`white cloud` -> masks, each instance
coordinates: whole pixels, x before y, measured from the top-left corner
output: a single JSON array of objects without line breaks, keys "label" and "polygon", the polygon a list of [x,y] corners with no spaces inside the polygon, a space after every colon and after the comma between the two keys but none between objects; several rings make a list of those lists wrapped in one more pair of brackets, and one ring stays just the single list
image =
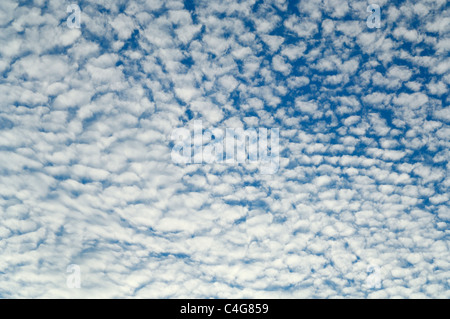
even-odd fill
[{"label": "white cloud", "polygon": [[410,107],[414,109],[415,109],[424,105],[429,101],[428,96],[422,93],[412,93],[414,94],[401,93],[401,94],[393,98],[393,103],[398,105]]},{"label": "white cloud", "polygon": [[[430,1],[397,7],[382,0],[382,29],[372,30],[366,27],[367,2],[299,1],[296,12],[290,12],[288,2],[281,0],[269,4],[252,1],[199,1],[189,12],[182,1],[140,0],[125,2],[82,3],[82,29],[70,30],[65,23],[67,13],[60,3],[36,1],[32,5],[5,0],[0,3],[0,97],[0,209],[3,215],[0,224],[0,296],[7,298],[137,297],[142,298],[332,298],[336,297],[375,298],[413,297],[448,298],[448,248],[445,238],[448,220],[449,148],[448,68],[445,0]],[[277,174],[260,175],[257,166],[218,164],[175,165],[171,160],[172,130],[183,127],[192,133],[194,120],[202,120],[205,127],[280,128],[280,166]],[[67,265],[79,264],[82,272],[82,289],[66,289]],[[379,266],[381,287],[368,289],[366,285],[369,267]],[[420,29],[411,28],[413,19]]]}]

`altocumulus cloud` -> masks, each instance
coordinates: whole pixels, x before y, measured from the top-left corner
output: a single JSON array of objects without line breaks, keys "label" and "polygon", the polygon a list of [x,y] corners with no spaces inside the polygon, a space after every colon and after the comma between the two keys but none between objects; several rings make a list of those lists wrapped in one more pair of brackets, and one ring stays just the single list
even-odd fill
[{"label": "altocumulus cloud", "polygon": [[[367,1],[302,0],[298,1],[204,1],[140,0],[132,1],[0,1],[0,298],[32,297],[148,297],[157,298],[202,297],[371,298],[450,297],[449,208],[450,111],[449,106],[449,10],[446,0],[404,1],[374,0],[381,8],[381,28],[368,28]],[[221,163],[181,165],[171,162],[171,132],[177,128],[190,128],[197,119],[209,128],[279,128],[280,167],[276,174],[264,175],[246,163],[231,165]],[[68,28],[66,7],[76,3],[81,9],[81,28]],[[66,287],[67,266],[78,264],[81,276],[80,289]]]}]

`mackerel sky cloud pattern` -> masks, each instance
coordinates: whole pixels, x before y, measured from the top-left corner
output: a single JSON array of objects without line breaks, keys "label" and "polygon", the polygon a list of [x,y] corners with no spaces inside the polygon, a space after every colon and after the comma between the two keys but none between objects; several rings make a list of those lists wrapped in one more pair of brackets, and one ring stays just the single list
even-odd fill
[{"label": "mackerel sky cloud pattern", "polygon": [[[293,1],[229,0],[149,0],[119,1],[1,0],[0,9],[0,298],[9,298],[340,298],[450,298],[449,205],[450,112],[449,103],[450,65],[450,14],[447,0],[398,1],[308,0]],[[194,121],[202,121],[204,128],[279,128],[279,170],[274,174],[262,174],[249,163],[176,164],[171,160],[172,132],[179,127],[193,131]],[[373,2],[381,7],[380,29],[367,27],[367,7]],[[78,264],[81,276],[79,289],[66,286],[67,266]],[[81,7],[81,28],[69,28],[67,7],[73,3]]]}]

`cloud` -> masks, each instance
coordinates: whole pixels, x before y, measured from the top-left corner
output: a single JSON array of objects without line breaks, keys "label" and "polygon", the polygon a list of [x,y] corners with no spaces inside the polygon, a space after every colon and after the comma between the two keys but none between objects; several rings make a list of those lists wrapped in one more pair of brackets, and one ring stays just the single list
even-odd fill
[{"label": "cloud", "polygon": [[[328,298],[449,298],[449,257],[446,236],[449,220],[449,164],[448,49],[445,1],[389,3],[381,0],[382,28],[370,30],[366,25],[366,1],[300,1],[294,5],[282,0],[269,3],[250,1],[176,1],[80,2],[82,21],[80,29],[68,29],[66,7],[52,2],[29,3],[5,0],[0,3],[0,97],[0,212],[0,298]],[[177,127],[193,135],[194,122],[201,120],[205,128],[279,129],[279,170],[274,174],[262,174],[253,163],[182,164],[172,162],[172,134]],[[80,265],[81,289],[67,288],[67,265]],[[379,285],[367,286],[373,280],[379,280]]]}]

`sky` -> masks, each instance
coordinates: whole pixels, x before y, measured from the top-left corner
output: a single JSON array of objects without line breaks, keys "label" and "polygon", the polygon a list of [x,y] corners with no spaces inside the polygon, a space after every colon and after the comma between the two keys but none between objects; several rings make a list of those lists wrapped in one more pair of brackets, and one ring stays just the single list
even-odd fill
[{"label": "sky", "polygon": [[[450,105],[450,8],[445,0],[398,1],[318,0],[287,1],[283,0],[149,0],[119,1],[1,0],[0,13],[0,298],[450,298],[449,203]],[[194,121],[201,121],[204,128],[279,129],[279,168],[266,175],[249,163],[176,163],[171,156],[175,142],[171,137],[176,128],[193,132]],[[380,6],[379,29],[367,22],[369,4]],[[76,13],[68,5],[80,7],[79,29],[70,16]],[[76,274],[81,287],[69,284]]]}]

